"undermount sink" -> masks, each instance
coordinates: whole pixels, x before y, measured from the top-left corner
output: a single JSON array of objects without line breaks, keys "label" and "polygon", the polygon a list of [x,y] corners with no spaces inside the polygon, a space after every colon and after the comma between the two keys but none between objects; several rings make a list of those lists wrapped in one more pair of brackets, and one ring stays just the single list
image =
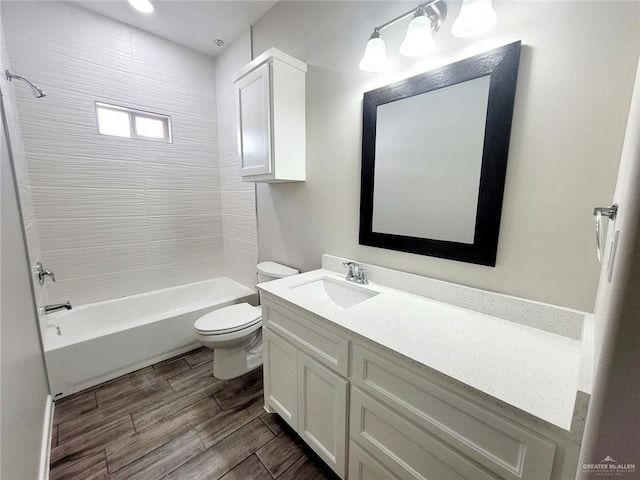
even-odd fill
[{"label": "undermount sink", "polygon": [[351,307],[377,295],[380,293],[361,286],[330,278],[323,277],[306,283],[291,287],[292,290],[323,302],[336,305],[345,308]]}]

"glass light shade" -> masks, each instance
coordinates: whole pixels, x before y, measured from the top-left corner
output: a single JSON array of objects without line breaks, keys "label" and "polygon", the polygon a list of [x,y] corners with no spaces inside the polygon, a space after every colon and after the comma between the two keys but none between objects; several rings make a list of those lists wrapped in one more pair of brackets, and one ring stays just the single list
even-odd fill
[{"label": "glass light shade", "polygon": [[149,0],[129,0],[130,5],[137,10],[143,13],[151,13],[155,10],[153,6]]},{"label": "glass light shade", "polygon": [[434,48],[435,44],[432,34],[432,27],[431,20],[425,15],[421,15],[413,18],[409,24],[405,38],[401,45],[399,50],[400,54],[410,57],[415,57],[424,55],[430,52]]},{"label": "glass light shade", "polygon": [[386,53],[386,49],[384,41],[379,36],[377,37],[370,38],[366,46],[364,55],[359,65],[359,68],[364,71],[371,72],[376,72],[384,70],[388,66],[389,62]]},{"label": "glass light shade", "polygon": [[475,36],[485,32],[492,28],[497,23],[497,13],[492,9],[492,0],[464,0],[458,17],[452,27],[452,34],[456,36],[465,38]]}]

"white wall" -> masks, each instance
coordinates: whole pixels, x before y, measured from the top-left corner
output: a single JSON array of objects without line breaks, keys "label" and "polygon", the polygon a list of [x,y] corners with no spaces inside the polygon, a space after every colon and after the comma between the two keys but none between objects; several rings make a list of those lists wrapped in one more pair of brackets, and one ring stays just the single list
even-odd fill
[{"label": "white wall", "polygon": [[[325,252],[462,284],[589,311],[593,309],[599,268],[594,255],[592,207],[611,203],[640,43],[640,5],[636,2],[493,2],[499,18],[496,28],[479,39],[457,39],[448,32],[460,5],[449,1],[449,19],[436,36],[438,44],[435,54],[426,60],[401,59],[397,51],[407,22],[384,31],[390,58],[397,64],[388,74],[369,74],[359,71],[357,66],[372,28],[415,6],[406,2],[279,2],[253,26],[255,55],[273,46],[307,62],[307,182],[296,184],[260,185],[257,190],[260,256],[307,270],[320,266],[320,254]],[[496,268],[486,267],[358,245],[362,108],[362,95],[365,91],[516,40],[523,42]]]},{"label": "white wall", "polygon": [[[619,232],[619,238],[611,281],[605,267],[602,272],[594,314],[596,322],[596,349],[598,362],[579,465],[599,462],[609,454],[620,463],[632,463],[639,467],[640,437],[640,411],[637,407],[637,400],[640,396],[640,384],[634,380],[640,367],[640,351],[636,342],[640,335],[640,323],[638,319],[640,308],[640,220],[638,213],[640,205],[640,68],[637,75],[614,201],[620,206],[613,230]],[[583,480],[600,478],[599,473],[588,473],[579,471],[578,479]]]},{"label": "white wall", "polygon": [[[50,403],[49,392],[30,282],[30,272],[16,192],[5,130],[5,122],[3,118],[0,134],[0,287],[0,403],[0,478],[15,480],[31,480],[40,478],[41,466],[46,463],[46,458],[41,458],[43,438],[48,441],[48,424],[45,417],[46,407]],[[11,86],[3,77],[0,81],[3,104],[7,106],[7,122],[13,130],[16,126],[10,113],[13,94]],[[3,72],[9,66],[4,48],[1,49],[0,66]],[[4,46],[4,39],[0,20],[0,45]],[[15,153],[19,153],[20,145],[14,142]]]},{"label": "white wall", "polygon": [[[88,303],[223,275],[224,269],[214,59],[64,2],[2,2],[8,48],[13,70],[42,87],[49,96],[35,101],[26,87],[15,87],[33,198],[33,217],[37,226],[43,264],[55,272],[59,282],[48,285],[50,303],[69,300],[75,305]],[[97,135],[94,107],[95,100],[172,115],[173,144]]]},{"label": "white wall", "polygon": [[236,118],[237,114],[235,88],[231,80],[233,74],[251,60],[251,46],[250,33],[246,30],[216,58],[216,84],[218,115],[218,132],[220,167],[220,182],[222,201],[222,217],[223,221],[225,272],[227,276],[248,286],[254,286],[256,279],[255,268],[257,261],[257,243],[255,197],[255,188],[253,183],[243,182],[240,176],[240,161],[238,151],[236,128]]}]

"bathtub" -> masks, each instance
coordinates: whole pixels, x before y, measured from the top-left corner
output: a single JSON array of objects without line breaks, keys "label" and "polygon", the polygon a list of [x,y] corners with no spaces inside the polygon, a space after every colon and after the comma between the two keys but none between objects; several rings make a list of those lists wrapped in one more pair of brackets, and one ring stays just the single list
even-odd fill
[{"label": "bathtub", "polygon": [[257,300],[256,292],[228,278],[224,277],[81,306],[71,310],[58,312],[48,315],[48,327],[45,339],[45,355],[50,384],[55,400],[198,347],[193,327],[195,320],[206,313],[228,305],[247,301],[255,305]]}]

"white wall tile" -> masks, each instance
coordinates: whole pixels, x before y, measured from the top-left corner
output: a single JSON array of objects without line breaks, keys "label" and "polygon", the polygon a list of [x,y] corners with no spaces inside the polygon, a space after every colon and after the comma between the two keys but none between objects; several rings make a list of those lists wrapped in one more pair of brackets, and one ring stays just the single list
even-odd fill
[{"label": "white wall tile", "polygon": [[33,188],[71,188],[144,189],[144,183],[142,161],[125,162],[99,158],[38,154],[29,153],[28,157],[29,169],[29,177]]},{"label": "white wall tile", "polygon": [[[163,39],[133,30],[132,35],[132,44],[134,60],[133,66],[136,73],[144,78],[162,79],[168,85],[174,87],[210,95],[215,94],[215,69],[210,57],[195,51],[190,50]],[[172,68],[167,68],[168,64]]]},{"label": "white wall tile", "polygon": [[159,241],[151,243],[153,266],[202,261],[202,262],[213,261],[221,256],[223,249],[223,241],[222,237],[206,237],[200,238],[179,239]]},{"label": "white wall tile", "polygon": [[41,219],[52,219],[104,217],[142,216],[146,214],[146,202],[143,188],[133,189],[71,188],[56,188],[35,187],[32,194],[36,216]]},{"label": "white wall tile", "polygon": [[95,121],[90,125],[78,125],[50,122],[43,118],[26,120],[22,116],[21,121],[26,154],[29,161],[32,154],[40,154],[61,156],[65,157],[69,156],[134,162],[139,161],[139,152],[140,144],[144,141],[104,135],[98,135]]},{"label": "white wall tile", "polygon": [[37,227],[34,221],[28,224],[26,222],[24,227],[25,231],[25,237],[28,251],[28,255],[29,261],[30,266],[34,266],[36,262],[41,261],[41,249],[39,240]]},{"label": "white wall tile", "polygon": [[255,213],[255,187],[253,183],[249,183],[241,181],[236,131],[235,127],[236,123],[235,87],[231,81],[231,75],[251,60],[250,32],[245,32],[222,52],[216,59],[216,76],[218,135],[218,149],[220,160],[220,182],[224,239],[225,269],[227,276],[250,287],[256,283],[255,270],[257,262],[257,243],[255,237],[256,220]]},{"label": "white wall tile", "polygon": [[147,205],[147,211],[150,216],[167,215],[187,215],[216,214],[221,212],[221,202],[220,195],[215,192],[209,192],[182,190],[160,190],[146,189]]},{"label": "white wall tile", "polygon": [[[225,206],[224,213],[227,214],[251,216],[255,222],[256,207],[255,202],[255,195],[254,184],[250,183],[247,183],[240,188],[229,189],[223,188],[221,192],[222,200]],[[221,178],[221,185],[226,186],[224,180]]]},{"label": "white wall tile", "polygon": [[38,82],[47,93],[46,97],[35,100],[27,88],[19,90],[18,95],[20,102],[19,118],[24,122],[28,122],[36,130],[43,120],[54,124],[73,125],[73,128],[88,126],[97,129],[95,106],[96,99],[96,93],[86,94],[72,90],[72,85],[64,86],[50,85],[45,88],[45,84],[40,80],[40,75],[36,73]]},{"label": "white wall tile", "polygon": [[118,244],[59,250],[43,250],[42,255],[42,262],[53,270],[59,279],[66,280],[99,275],[124,272],[132,270],[142,270],[151,268],[151,254],[148,242],[134,244]]},{"label": "white wall tile", "polygon": [[174,138],[174,142],[170,143],[149,141],[144,143],[143,147],[140,149],[140,153],[147,162],[159,164],[166,164],[175,169],[179,169],[182,165],[187,166],[209,168],[214,169],[218,169],[218,155],[217,145],[213,143],[203,143],[192,141],[182,138],[178,139]]},{"label": "white wall tile", "polygon": [[69,301],[75,306],[142,293],[150,290],[152,274],[150,269],[132,270],[100,275],[79,277],[74,279],[62,279],[48,286],[49,302],[54,303]]},{"label": "white wall tile", "polygon": [[153,268],[153,285],[154,289],[165,288],[223,276],[225,275],[224,262],[224,256],[221,255],[206,262],[201,261],[176,264],[162,265]]},{"label": "white wall tile", "polygon": [[225,238],[232,240],[241,240],[245,242],[249,242],[255,244],[257,241],[257,237],[255,216],[249,215],[235,215],[226,213],[222,215]]},{"label": "white wall tile", "polygon": [[131,27],[110,21],[104,17],[92,14],[82,9],[65,7],[64,13],[59,2],[7,2],[3,7],[10,58],[15,67],[31,78],[38,78],[43,87],[73,85],[74,91],[91,94],[98,90],[112,98],[129,102],[134,102],[131,36]]},{"label": "white wall tile", "polygon": [[41,248],[46,251],[85,248],[89,246],[100,246],[119,245],[131,243],[142,243],[148,241],[147,221],[145,216],[137,216],[135,217],[107,217],[72,219],[38,220],[38,230],[40,238]]},{"label": "white wall tile", "polygon": [[[215,113],[215,95],[212,88],[210,93],[207,93],[209,87],[203,83],[197,90],[189,90],[177,87],[172,87],[164,81],[162,77],[156,78],[149,78],[137,77],[135,84],[137,86],[136,97],[136,103],[142,107],[153,109],[160,111],[164,110],[188,115],[194,113],[200,116],[207,116]],[[208,106],[213,104],[213,110]]]},{"label": "white wall tile", "polygon": [[217,168],[204,168],[197,166],[182,165],[178,168],[170,165],[150,163],[145,162],[144,167],[145,182],[146,188],[154,190],[172,189],[183,190],[219,191],[219,173]]},{"label": "white wall tile", "polygon": [[[216,73],[213,59],[160,38],[65,3],[39,2],[37,8],[27,2],[3,2],[9,56],[16,59],[15,68],[46,90],[49,96],[36,102],[26,88],[17,92],[18,116],[28,168],[22,174],[34,207],[24,207],[50,267],[57,273],[59,281],[50,291],[50,301],[71,300],[75,304],[104,300],[183,282],[218,276],[224,274],[223,229],[217,129]],[[173,123],[173,144],[97,135],[95,100],[170,115]]]},{"label": "white wall tile", "polygon": [[246,242],[238,240],[225,239],[225,271],[227,275],[242,284],[251,287],[256,283],[257,246],[254,242]]},{"label": "white wall tile", "polygon": [[[18,183],[18,196],[20,203],[21,210],[23,218],[24,226],[35,222],[35,216],[33,200],[32,195],[32,190],[29,184],[25,183]],[[20,163],[24,160],[14,160],[14,164]]]},{"label": "white wall tile", "polygon": [[[198,112],[176,113],[172,116],[173,137],[175,143],[179,143],[183,139],[191,139],[193,141],[209,145],[213,148],[217,148],[218,143],[216,118],[210,115],[204,116],[209,112],[203,111]],[[211,106],[211,101],[209,104],[205,106]]]},{"label": "white wall tile", "polygon": [[222,217],[220,214],[213,215],[209,214],[206,215],[174,215],[148,216],[148,222],[149,234],[151,242],[165,240],[188,239],[196,237],[222,237],[223,232]]}]

